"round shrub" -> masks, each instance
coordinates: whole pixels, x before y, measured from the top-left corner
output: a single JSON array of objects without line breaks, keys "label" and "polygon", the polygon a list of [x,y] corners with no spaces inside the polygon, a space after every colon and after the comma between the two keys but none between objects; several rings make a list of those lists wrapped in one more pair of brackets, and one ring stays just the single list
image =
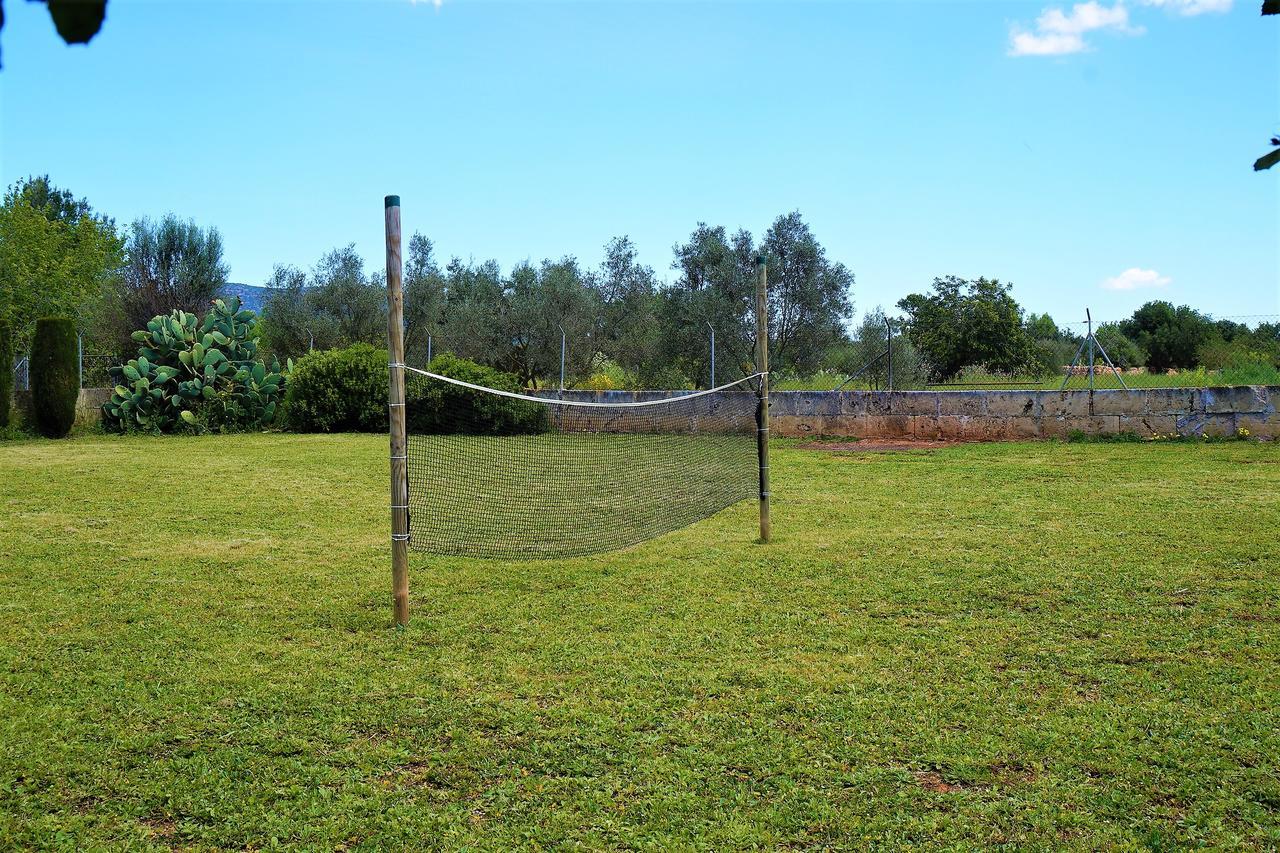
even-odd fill
[{"label": "round shrub", "polygon": [[311,352],[297,362],[291,375],[285,398],[285,417],[288,428],[300,432],[375,432],[388,430],[388,353],[363,343],[340,349]]},{"label": "round shrub", "polygon": [[32,408],[35,424],[40,433],[51,438],[65,437],[73,426],[79,391],[79,385],[76,331],[71,319],[63,317],[40,318],[36,323],[32,346],[30,369],[30,381],[32,396]]},{"label": "round shrub", "polygon": [[[544,433],[550,427],[546,406],[475,391],[459,386],[410,374],[407,378],[408,432],[435,434],[455,433],[497,435]],[[429,372],[489,388],[519,393],[525,392],[517,377],[447,353],[435,357],[428,366]]]},{"label": "round shrub", "polygon": [[11,404],[13,385],[13,347],[10,326],[6,323],[0,321],[0,430],[8,427],[10,423]]}]

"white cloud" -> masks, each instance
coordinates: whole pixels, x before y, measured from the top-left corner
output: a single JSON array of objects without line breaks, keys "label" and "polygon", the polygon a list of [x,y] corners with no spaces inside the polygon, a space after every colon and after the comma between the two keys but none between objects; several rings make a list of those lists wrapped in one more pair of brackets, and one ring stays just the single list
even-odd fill
[{"label": "white cloud", "polygon": [[1105,279],[1102,284],[1103,288],[1113,290],[1131,290],[1143,288],[1163,288],[1172,282],[1171,277],[1163,276],[1153,269],[1147,270],[1136,268],[1128,268],[1117,276]]},{"label": "white cloud", "polygon": [[1234,0],[1137,0],[1143,5],[1163,8],[1182,16],[1194,16],[1207,13],[1225,13],[1231,10]]},{"label": "white cloud", "polygon": [[[1011,28],[1009,56],[1063,55],[1081,52],[1090,48],[1083,36],[1092,31],[1112,31],[1135,35],[1143,32],[1142,28],[1130,26],[1128,9],[1119,0],[1109,7],[1092,0],[1075,4],[1068,13],[1058,8],[1046,8],[1036,21],[1034,32],[1015,26]],[[1220,0],[1185,0],[1185,2],[1220,2]]]}]

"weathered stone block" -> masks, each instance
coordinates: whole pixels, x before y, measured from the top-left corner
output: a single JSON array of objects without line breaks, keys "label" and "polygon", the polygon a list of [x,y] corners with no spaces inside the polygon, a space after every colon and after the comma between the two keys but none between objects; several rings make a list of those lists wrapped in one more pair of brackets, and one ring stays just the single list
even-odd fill
[{"label": "weathered stone block", "polygon": [[850,391],[848,392],[841,392],[841,414],[846,415],[851,415],[864,416],[868,414],[867,400],[867,396],[866,392],[858,391]]},{"label": "weathered stone block", "polygon": [[944,415],[937,418],[939,438],[946,440],[977,441],[995,441],[1008,439],[1008,419],[961,415],[949,416]]},{"label": "weathered stone block", "polygon": [[931,392],[888,392],[890,414],[896,415],[919,416],[927,416],[932,417],[938,415],[938,394]]},{"label": "weathered stone block", "polygon": [[1248,430],[1249,438],[1254,439],[1275,440],[1280,439],[1280,414],[1250,414],[1244,413],[1235,415],[1234,424],[1237,430],[1243,429]]},{"label": "weathered stone block", "polygon": [[1105,435],[1113,435],[1122,431],[1120,416],[1110,415],[1101,416],[1078,416],[1059,418],[1042,418],[1040,422],[1041,437],[1047,439],[1053,438],[1066,440],[1072,432],[1078,431],[1086,434]]},{"label": "weathered stone block", "polygon": [[1006,419],[1006,433],[1009,438],[1015,440],[1028,440],[1041,438],[1041,418],[1026,416],[1017,416]]},{"label": "weathered stone block", "polygon": [[1143,413],[1150,414],[1165,414],[1178,415],[1187,413],[1192,409],[1194,392],[1190,389],[1182,388],[1154,388],[1143,390],[1144,406]]},{"label": "weathered stone block", "polygon": [[1132,432],[1147,440],[1157,435],[1166,436],[1177,432],[1177,419],[1176,415],[1158,414],[1146,414],[1142,415],[1119,416],[1119,432]]},{"label": "weathered stone block", "polygon": [[943,391],[935,393],[937,401],[937,415],[942,416],[970,416],[982,414],[984,410],[984,391]]},{"label": "weathered stone block", "polygon": [[939,422],[939,418],[934,416],[917,416],[913,418],[913,435],[918,440],[937,440],[941,438]]},{"label": "weathered stone block", "polygon": [[810,437],[823,434],[821,422],[817,419],[790,415],[774,415],[771,410],[770,421],[770,428],[771,434],[783,437]]},{"label": "weathered stone block", "polygon": [[1143,391],[1135,390],[1131,391],[1121,390],[1096,390],[1093,395],[1092,414],[1097,415],[1109,415],[1130,416],[1143,414],[1146,410],[1146,397]]},{"label": "weathered stone block", "polygon": [[1003,417],[1038,417],[1041,413],[1041,403],[1038,393],[1027,391],[996,390],[984,392],[961,392],[965,393],[976,393],[983,406],[982,413],[989,415]]},{"label": "weathered stone block", "polygon": [[890,392],[876,391],[863,392],[863,400],[866,407],[867,416],[881,416],[893,414],[892,405],[892,396]]},{"label": "weathered stone block", "polygon": [[1270,403],[1267,386],[1235,386],[1233,387],[1205,388],[1196,390],[1193,402],[1193,410],[1213,413],[1259,413],[1275,410]]},{"label": "weathered stone block", "polygon": [[864,419],[865,427],[865,432],[862,437],[869,438],[900,439],[913,437],[913,420],[912,416],[896,415],[869,415]]},{"label": "weathered stone block", "polygon": [[1227,436],[1235,433],[1235,414],[1229,413],[1210,413],[1197,411],[1177,419],[1177,432],[1182,435],[1194,435]]},{"label": "weathered stone block", "polygon": [[1042,417],[1051,418],[1078,417],[1087,417],[1090,413],[1090,395],[1088,391],[1069,391],[1042,391],[1036,393]]}]

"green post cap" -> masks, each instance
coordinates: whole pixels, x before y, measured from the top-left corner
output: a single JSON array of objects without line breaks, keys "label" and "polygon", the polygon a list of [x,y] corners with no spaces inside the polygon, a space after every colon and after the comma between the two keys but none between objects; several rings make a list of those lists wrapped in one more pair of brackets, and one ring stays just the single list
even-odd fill
[{"label": "green post cap", "polygon": [[385,207],[400,206],[400,197],[397,195],[387,195],[385,198]]}]

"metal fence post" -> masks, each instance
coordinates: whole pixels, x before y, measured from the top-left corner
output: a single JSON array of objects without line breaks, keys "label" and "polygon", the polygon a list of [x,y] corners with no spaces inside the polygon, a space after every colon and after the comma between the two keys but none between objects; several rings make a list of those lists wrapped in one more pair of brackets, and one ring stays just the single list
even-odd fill
[{"label": "metal fence post", "polygon": [[715,379],[716,369],[715,342],[715,333],[714,328],[709,321],[705,321],[710,331],[710,381],[709,388],[716,388],[716,383]]},{"label": "metal fence post", "polygon": [[884,316],[887,333],[887,342],[886,353],[887,361],[888,389],[891,393],[893,389],[893,382],[892,337],[892,329],[890,321],[888,317]]},{"label": "metal fence post", "polygon": [[565,365],[566,343],[566,332],[560,324],[561,338],[560,369],[560,391],[565,390]]}]

